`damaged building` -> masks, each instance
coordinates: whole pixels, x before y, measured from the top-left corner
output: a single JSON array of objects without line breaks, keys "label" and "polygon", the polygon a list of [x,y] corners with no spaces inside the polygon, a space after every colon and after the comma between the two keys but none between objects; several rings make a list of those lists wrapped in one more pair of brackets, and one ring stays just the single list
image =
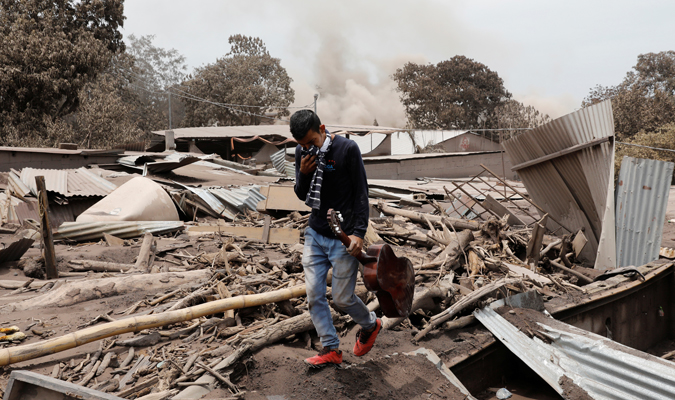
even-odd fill
[{"label": "damaged building", "polygon": [[[673,265],[675,238],[667,220],[675,217],[675,207],[669,206],[673,163],[625,157],[617,177],[614,172],[614,121],[610,102],[601,102],[500,142],[476,132],[434,133],[433,152],[415,153],[413,135],[393,128],[328,126],[330,131],[353,139],[360,147],[368,176],[370,216],[366,245],[387,243],[399,257],[409,258],[415,271],[415,291],[411,312],[404,318],[382,317],[384,330],[366,361],[344,351],[343,367],[309,372],[302,361],[320,346],[309,315],[301,259],[309,209],[294,193],[294,142],[286,126],[186,128],[155,132],[155,142],[143,151],[0,148],[0,390],[5,399],[200,399],[382,398],[393,399],[675,399]],[[346,346],[353,345],[357,325],[336,308],[332,318]],[[378,300],[359,277],[356,293],[372,311],[382,314]]]}]

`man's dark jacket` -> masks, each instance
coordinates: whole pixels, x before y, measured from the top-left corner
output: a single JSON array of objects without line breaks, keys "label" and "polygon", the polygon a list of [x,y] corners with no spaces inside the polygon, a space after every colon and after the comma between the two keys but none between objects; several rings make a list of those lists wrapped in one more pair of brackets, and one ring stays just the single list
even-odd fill
[{"label": "man's dark jacket", "polygon": [[[331,208],[342,213],[344,220],[341,224],[343,231],[348,235],[353,235],[364,238],[367,229],[369,217],[368,188],[366,174],[360,150],[354,141],[335,135],[330,150],[326,155],[326,165],[324,169],[321,191],[320,210],[313,209],[309,221],[309,226],[317,232],[328,237],[335,237],[327,222],[327,211]],[[296,177],[295,192],[299,199],[304,201],[310,188],[313,174],[305,175],[300,172],[302,146],[298,145],[295,152]]]}]

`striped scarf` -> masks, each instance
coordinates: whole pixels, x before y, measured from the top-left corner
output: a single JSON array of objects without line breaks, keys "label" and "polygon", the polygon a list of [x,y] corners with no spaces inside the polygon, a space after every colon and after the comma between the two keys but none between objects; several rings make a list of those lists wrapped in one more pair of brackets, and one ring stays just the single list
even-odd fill
[{"label": "striped scarf", "polygon": [[309,156],[318,155],[317,160],[318,164],[313,176],[311,185],[306,198],[305,204],[313,209],[320,209],[320,197],[323,175],[324,168],[326,164],[326,155],[330,150],[333,143],[328,133],[326,138],[329,142],[324,152],[314,145],[308,150],[302,150],[302,156],[311,155]]}]

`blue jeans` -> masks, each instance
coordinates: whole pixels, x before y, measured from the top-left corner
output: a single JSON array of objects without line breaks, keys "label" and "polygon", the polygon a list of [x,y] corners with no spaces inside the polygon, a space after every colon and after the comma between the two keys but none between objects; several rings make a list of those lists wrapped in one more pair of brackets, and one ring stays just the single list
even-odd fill
[{"label": "blue jeans", "polygon": [[330,348],[339,348],[339,340],[333,322],[326,295],[326,282],[328,270],[333,266],[332,279],[332,296],[336,307],[350,315],[354,321],[367,330],[372,329],[376,323],[376,314],[368,310],[366,306],[354,293],[359,267],[359,261],[347,253],[346,248],[338,239],[325,237],[308,227],[305,232],[305,242],[302,260],[305,276],[310,315],[314,326],[321,341],[322,346]]}]

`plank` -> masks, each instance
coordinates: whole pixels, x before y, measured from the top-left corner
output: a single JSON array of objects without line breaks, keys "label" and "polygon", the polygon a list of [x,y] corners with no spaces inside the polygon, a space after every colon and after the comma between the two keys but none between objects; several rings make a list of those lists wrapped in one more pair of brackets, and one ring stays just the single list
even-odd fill
[{"label": "plank", "polygon": [[311,211],[311,209],[302,201],[295,194],[293,186],[270,186],[265,190],[261,190],[261,193],[265,195],[267,198],[259,203],[257,209],[262,212],[269,210],[292,211]]},{"label": "plank", "polygon": [[33,372],[16,370],[11,372],[9,381],[5,391],[4,400],[43,399],[50,399],[73,398],[95,400],[123,400],[122,398],[111,394],[98,391],[72,383],[63,381]]},{"label": "plank", "polygon": [[[187,228],[188,235],[200,235],[217,232],[245,237],[250,239],[262,241],[263,239],[264,227],[258,227],[223,226],[216,225],[208,225],[204,226],[192,226]],[[300,230],[289,228],[269,228],[269,243],[294,244],[299,242],[300,236]]]},{"label": "plank", "polygon": [[481,204],[484,208],[493,212],[500,216],[508,215],[508,224],[512,226],[517,225],[526,225],[522,221],[503,205],[491,196],[488,194],[485,199]]}]

